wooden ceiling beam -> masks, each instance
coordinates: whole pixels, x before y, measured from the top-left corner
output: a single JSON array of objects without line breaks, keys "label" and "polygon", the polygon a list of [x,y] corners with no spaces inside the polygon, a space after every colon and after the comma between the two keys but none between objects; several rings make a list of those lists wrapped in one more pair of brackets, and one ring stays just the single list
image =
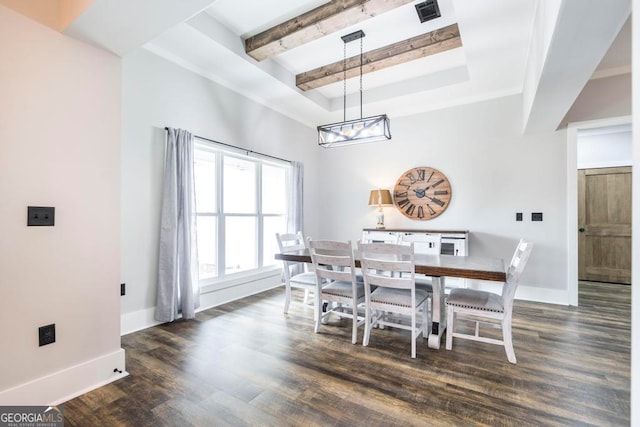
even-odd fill
[{"label": "wooden ceiling beam", "polygon": [[280,53],[341,30],[352,25],[411,2],[414,0],[332,0],[332,1],[262,32],[245,40],[245,52],[253,58],[259,61],[272,57]]},{"label": "wooden ceiling beam", "polygon": [[[457,23],[437,30],[364,53],[363,60],[362,73],[365,74],[442,52],[463,46]],[[344,62],[343,60],[296,75],[296,86],[301,90],[306,91],[344,80]],[[346,59],[346,78],[351,78],[360,75],[360,54]]]}]

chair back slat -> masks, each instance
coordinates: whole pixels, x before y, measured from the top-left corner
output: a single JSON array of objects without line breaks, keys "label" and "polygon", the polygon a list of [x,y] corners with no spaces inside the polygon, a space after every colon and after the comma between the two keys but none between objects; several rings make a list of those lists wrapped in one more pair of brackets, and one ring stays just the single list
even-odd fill
[{"label": "chair back slat", "polygon": [[519,281],[521,275],[525,267],[533,247],[533,243],[520,238],[520,240],[517,247],[512,259],[509,267],[507,271],[507,281]]},{"label": "chair back slat", "polygon": [[301,232],[295,233],[276,233],[279,249],[281,253],[289,253],[294,252],[305,249],[305,241],[303,236]]},{"label": "chair back slat", "polygon": [[412,289],[415,285],[415,264],[413,244],[408,245],[379,243],[365,243],[359,242],[358,247],[358,251],[361,264],[362,273],[365,280],[365,288],[369,288],[372,286],[381,286],[399,289]]},{"label": "chair back slat", "polygon": [[[295,233],[276,233],[276,237],[279,249],[281,253],[290,253],[305,250],[305,240],[302,232],[299,231]],[[285,280],[289,280],[294,276],[309,270],[309,268],[306,263],[302,263],[290,261],[283,261],[283,273]]]},{"label": "chair back slat", "polygon": [[309,239],[307,243],[317,277],[326,281],[334,280],[339,281],[350,281],[355,283],[355,265],[351,241],[345,242],[341,242],[325,240],[313,240]]},{"label": "chair back slat", "polygon": [[505,284],[503,286],[502,296],[505,307],[511,307],[515,296],[516,289],[523,271],[527,263],[533,247],[533,242],[524,239],[520,239],[506,273],[507,277]]}]

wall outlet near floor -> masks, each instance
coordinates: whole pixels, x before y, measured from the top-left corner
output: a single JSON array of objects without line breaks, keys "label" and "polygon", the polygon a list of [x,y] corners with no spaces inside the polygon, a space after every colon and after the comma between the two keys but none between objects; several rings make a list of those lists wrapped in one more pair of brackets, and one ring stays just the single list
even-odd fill
[{"label": "wall outlet near floor", "polygon": [[122,296],[126,295],[126,285],[125,283],[121,283],[120,286],[120,295]]},{"label": "wall outlet near floor", "polygon": [[55,222],[55,208],[53,207],[32,206],[28,206],[28,211],[27,226],[54,226]]},{"label": "wall outlet near floor", "polygon": [[535,212],[531,214],[531,221],[543,221],[543,213],[539,212]]}]

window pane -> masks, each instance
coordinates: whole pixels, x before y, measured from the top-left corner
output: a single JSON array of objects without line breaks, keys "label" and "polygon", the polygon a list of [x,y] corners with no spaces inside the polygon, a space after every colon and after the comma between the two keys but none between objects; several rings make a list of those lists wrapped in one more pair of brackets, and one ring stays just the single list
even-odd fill
[{"label": "window pane", "polygon": [[194,170],[195,182],[196,208],[198,212],[205,212],[212,213],[216,212],[216,154],[203,149],[196,149],[194,153]]},{"label": "window pane", "polygon": [[[195,149],[194,167],[198,234],[196,235],[199,255],[199,271],[201,279],[206,280],[244,271],[255,270],[260,266],[270,267],[278,264],[274,257],[278,250],[274,233],[286,231],[286,225],[290,166],[229,152],[213,145],[197,142]],[[225,223],[224,240],[217,234],[220,224],[219,220]],[[258,242],[262,242],[263,248],[258,247]],[[224,265],[217,264],[224,259]]]},{"label": "window pane", "polygon": [[265,217],[263,221],[264,226],[263,243],[264,241],[263,258],[262,266],[266,266],[278,264],[279,262],[274,259],[275,254],[279,252],[277,241],[275,235],[277,232],[282,233],[286,232],[286,217],[280,216],[276,217]]},{"label": "window pane", "polygon": [[263,191],[262,196],[262,209],[263,213],[276,214],[286,214],[286,192],[287,188],[286,183],[286,168],[265,164],[263,164],[262,171],[262,187]]},{"label": "window pane", "polygon": [[210,216],[197,216],[197,242],[198,250],[199,272],[200,279],[204,279],[218,276],[217,259],[217,218]]},{"label": "window pane", "polygon": [[224,156],[224,187],[223,192],[225,213],[256,213],[256,166],[255,162],[228,156]]},{"label": "window pane", "polygon": [[230,274],[251,269],[257,268],[256,258],[257,248],[256,221],[256,217],[231,217],[227,216],[225,222],[226,225],[225,230],[225,274]]}]

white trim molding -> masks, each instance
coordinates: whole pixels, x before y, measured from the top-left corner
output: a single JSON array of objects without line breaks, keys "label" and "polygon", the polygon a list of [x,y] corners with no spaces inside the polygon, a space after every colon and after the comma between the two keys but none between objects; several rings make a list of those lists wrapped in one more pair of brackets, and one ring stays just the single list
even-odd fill
[{"label": "white trim molding", "polygon": [[[568,305],[568,291],[565,289],[554,289],[535,286],[518,286],[516,291],[515,298],[516,300],[520,300],[560,305]],[[468,281],[468,288],[495,293],[500,293],[503,284],[498,282],[493,282],[477,280]]]},{"label": "white trim molding", "polygon": [[612,161],[608,162],[590,163],[585,163],[580,165],[579,169],[591,169],[606,168],[621,167],[632,166],[632,161]]},{"label": "white trim molding", "polygon": [[[214,285],[206,285],[201,288],[200,299],[200,307],[195,311],[198,312],[211,308],[274,288],[282,285],[280,268],[271,270],[247,277],[241,279],[237,277],[231,280],[218,283]],[[161,324],[162,323],[154,319],[155,307],[151,307],[144,309],[129,313],[125,313],[121,315],[121,336],[134,332]]]},{"label": "white trim molding", "polygon": [[0,405],[57,405],[129,375],[125,370],[125,352],[122,348],[116,351],[73,366],[0,392]]}]

